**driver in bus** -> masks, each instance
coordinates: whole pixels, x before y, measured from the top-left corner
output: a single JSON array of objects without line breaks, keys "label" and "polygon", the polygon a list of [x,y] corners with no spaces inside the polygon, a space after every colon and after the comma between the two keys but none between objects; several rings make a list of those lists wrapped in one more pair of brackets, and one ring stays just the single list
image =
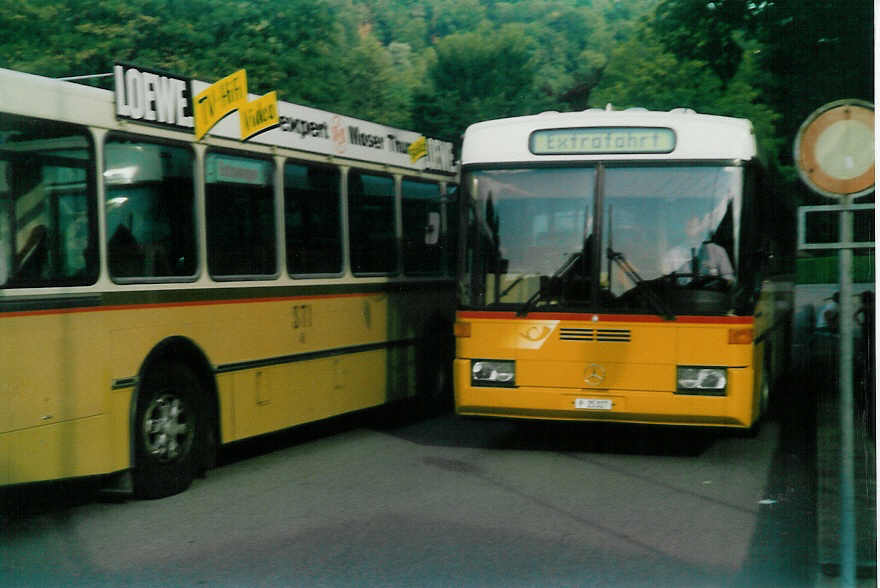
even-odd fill
[{"label": "driver in bus", "polygon": [[735,277],[733,267],[728,254],[724,248],[708,239],[700,243],[700,235],[704,224],[698,217],[694,216],[689,219],[685,228],[687,240],[684,244],[673,247],[665,254],[661,261],[661,270],[663,275],[676,274],[683,274],[687,277],[679,278],[679,284],[686,285],[699,276],[707,276],[716,277],[724,281],[728,286],[733,284]]}]

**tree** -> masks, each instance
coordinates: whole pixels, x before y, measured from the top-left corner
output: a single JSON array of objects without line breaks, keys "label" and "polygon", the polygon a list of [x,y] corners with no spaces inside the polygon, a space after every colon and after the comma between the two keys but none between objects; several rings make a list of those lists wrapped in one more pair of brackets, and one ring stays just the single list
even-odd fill
[{"label": "tree", "polygon": [[533,38],[536,49],[535,58],[538,65],[538,79],[544,92],[553,102],[553,107],[568,110],[584,110],[588,105],[591,91],[601,78],[613,43],[601,14],[590,7],[572,7],[560,2],[548,5],[550,9],[535,20],[527,29]]},{"label": "tree", "polygon": [[[720,0],[663,0],[658,7],[655,25],[664,45],[680,57],[697,57],[706,61],[722,79],[732,79],[744,58],[748,43],[752,41],[756,68],[761,72],[755,87],[760,88],[760,99],[781,114],[776,131],[783,144],[790,146],[800,125],[811,112],[823,104],[839,98],[859,98],[872,101],[874,73],[873,48],[873,6],[869,0],[803,0],[799,2]],[[791,148],[780,150],[782,164],[792,165]]]},{"label": "tree", "polygon": [[779,146],[774,128],[779,115],[760,100],[761,91],[752,84],[757,75],[755,43],[751,43],[751,50],[744,52],[741,64],[736,73],[725,84],[708,64],[701,60],[682,58],[665,49],[662,40],[649,24],[644,24],[637,34],[614,51],[602,78],[592,95],[591,104],[601,107],[609,103],[619,108],[642,107],[654,110],[666,110],[682,107],[689,108],[702,113],[749,118],[755,127],[761,150],[771,159],[776,157]]},{"label": "tree", "polygon": [[404,43],[410,46],[414,51],[420,51],[428,45],[429,41],[427,15],[428,7],[426,2],[415,2],[411,0],[356,0],[366,10],[365,19],[373,25],[372,31],[383,45],[388,46],[394,42]]},{"label": "tree", "polygon": [[82,0],[57,0],[37,3],[31,0],[0,4],[0,31],[25,30],[25,34],[0,36],[7,67],[53,77],[111,72],[114,61],[123,61],[212,81],[241,68],[247,68],[250,88],[255,93],[278,89],[282,99],[317,103],[340,94],[346,83],[344,70],[336,65],[338,56],[347,52],[352,26],[333,3],[341,0],[315,0],[295,6],[264,0],[241,2],[234,0],[191,0],[184,2],[169,0],[108,0],[101,2]]},{"label": "tree", "polygon": [[469,124],[482,120],[531,113],[540,101],[534,89],[535,68],[531,58],[533,50],[520,26],[508,26],[497,32],[487,29],[478,32],[452,35],[441,40],[436,47],[436,60],[427,68],[428,87],[417,94],[414,106],[414,122],[419,129],[435,137],[459,143],[461,134]]},{"label": "tree", "polygon": [[737,0],[664,0],[657,7],[654,26],[665,47],[680,57],[703,61],[719,78],[723,88],[734,77],[743,58],[743,48],[736,38],[736,33],[747,28],[754,13],[758,9],[754,3]]},{"label": "tree", "polygon": [[[410,121],[410,93],[406,76],[405,64],[399,63],[400,69],[395,70],[391,53],[382,46],[374,36],[367,34],[362,39],[360,44],[351,50],[343,60],[342,66],[346,71],[346,86],[338,102],[338,110],[363,119],[377,121],[396,126],[408,126]],[[400,46],[396,46],[397,59],[403,59],[405,53]]]},{"label": "tree", "polygon": [[768,98],[783,114],[780,130],[784,137],[792,140],[799,126],[813,110],[826,103],[840,98],[859,98],[873,102],[874,76],[873,6],[869,0],[804,0],[796,3],[771,2],[758,16],[753,35],[762,43],[764,49],[760,57],[760,65],[768,74],[764,90]]},{"label": "tree", "polygon": [[428,0],[427,4],[430,8],[429,29],[429,34],[433,39],[437,39],[454,34],[470,32],[476,30],[482,22],[485,14],[485,9],[479,0]]}]

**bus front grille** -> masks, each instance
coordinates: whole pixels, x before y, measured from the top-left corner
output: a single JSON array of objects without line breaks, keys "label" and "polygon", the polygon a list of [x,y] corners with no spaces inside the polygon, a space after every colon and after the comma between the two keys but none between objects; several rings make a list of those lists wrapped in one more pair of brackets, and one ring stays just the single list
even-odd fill
[{"label": "bus front grille", "polygon": [[597,329],[597,340],[600,341],[629,342],[631,339],[631,331],[628,329]]},{"label": "bus front grille", "polygon": [[591,341],[614,342],[627,342],[631,341],[631,331],[628,329],[602,329],[580,328],[570,328],[565,327],[560,328],[559,339],[562,341]]}]

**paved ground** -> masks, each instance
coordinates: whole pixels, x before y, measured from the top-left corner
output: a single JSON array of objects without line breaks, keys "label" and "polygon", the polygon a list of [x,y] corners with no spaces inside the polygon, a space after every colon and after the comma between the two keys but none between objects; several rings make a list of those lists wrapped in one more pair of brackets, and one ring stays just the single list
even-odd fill
[{"label": "paved ground", "polygon": [[[839,353],[839,336],[817,334],[814,329],[816,311],[839,287],[834,284],[797,285],[795,289],[794,337],[793,353],[796,385],[815,403],[815,437],[817,508],[817,555],[820,568],[826,572],[819,575],[817,585],[824,587],[838,586],[840,582],[838,575],[841,558],[839,537],[840,521],[840,433],[841,427],[839,411],[840,402],[838,357]],[[877,543],[876,426],[872,429],[869,422],[876,421],[876,403],[869,400],[875,397],[876,370],[870,369],[876,360],[866,356],[860,329],[857,324],[855,341],[854,382],[855,483],[857,536],[857,561],[860,586],[876,586]],[[855,284],[853,292],[858,294],[865,290],[873,290],[873,284]]]},{"label": "paved ground", "polygon": [[365,586],[390,587],[455,586],[491,587],[572,586],[717,588],[802,588],[815,579],[815,510],[814,473],[806,444],[810,431],[789,420],[768,422],[754,438],[682,429],[460,419],[446,413],[420,421],[380,426],[362,422],[309,436],[301,431],[232,448],[221,465],[183,494],[157,501],[100,502],[85,484],[57,483],[30,489],[0,513],[0,585],[31,586]]},{"label": "paved ground", "polygon": [[[838,342],[833,338],[817,345],[820,353],[813,355],[812,381],[816,384],[816,444],[818,555],[820,566],[834,578],[838,572],[841,560],[840,543],[841,482],[840,415],[839,411],[840,399],[837,362],[832,359],[833,350],[822,350],[822,345],[834,345]],[[877,468],[876,441],[868,423],[870,412],[865,396],[874,392],[865,389],[866,379],[856,377],[854,427],[854,458],[855,477],[854,481],[856,526],[856,561],[859,575],[864,579],[874,579],[876,575],[877,547],[877,491],[876,476]]]}]

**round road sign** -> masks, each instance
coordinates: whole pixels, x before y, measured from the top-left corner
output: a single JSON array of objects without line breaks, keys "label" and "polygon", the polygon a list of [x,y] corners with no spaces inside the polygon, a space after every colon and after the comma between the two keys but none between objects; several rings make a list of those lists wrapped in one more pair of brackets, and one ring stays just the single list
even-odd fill
[{"label": "round road sign", "polygon": [[832,102],[821,107],[809,116],[801,126],[795,139],[794,154],[796,165],[801,178],[811,189],[827,197],[861,196],[874,190],[874,110],[872,104],[861,100],[848,99]]}]

